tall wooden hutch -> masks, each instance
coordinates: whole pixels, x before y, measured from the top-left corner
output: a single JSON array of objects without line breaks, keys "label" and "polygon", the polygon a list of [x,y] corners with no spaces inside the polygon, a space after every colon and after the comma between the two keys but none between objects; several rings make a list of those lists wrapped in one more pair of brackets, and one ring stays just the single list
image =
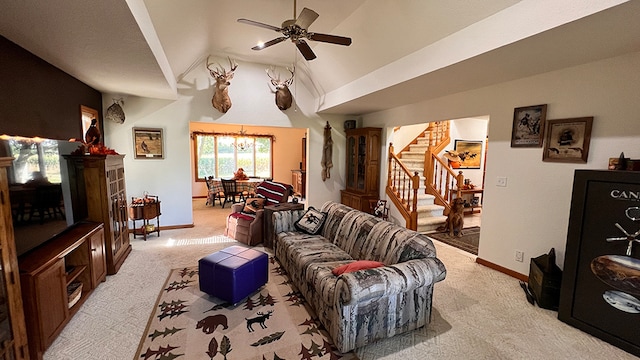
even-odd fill
[{"label": "tall wooden hutch", "polygon": [[346,189],[341,191],[341,202],[355,209],[369,213],[371,212],[369,200],[377,200],[379,197],[379,180],[381,156],[382,151],[381,146],[381,128],[356,128],[346,130]]},{"label": "tall wooden hutch", "polygon": [[76,191],[77,194],[86,194],[86,199],[73,199],[74,207],[80,206],[86,206],[87,220],[104,223],[106,253],[107,275],[116,274],[122,264],[131,251],[128,227],[128,215],[124,168],[123,155],[81,155],[79,156],[67,156],[72,185],[80,188],[84,187],[84,191]]},{"label": "tall wooden hutch", "polygon": [[17,257],[15,246],[14,233],[10,201],[9,201],[8,178],[6,168],[11,166],[13,158],[0,158],[0,359],[29,359],[27,344],[27,332],[25,323]]}]

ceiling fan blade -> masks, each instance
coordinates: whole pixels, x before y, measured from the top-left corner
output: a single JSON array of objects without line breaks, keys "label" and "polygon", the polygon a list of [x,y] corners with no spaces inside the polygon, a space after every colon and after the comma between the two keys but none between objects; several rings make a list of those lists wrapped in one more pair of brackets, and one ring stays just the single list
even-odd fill
[{"label": "ceiling fan blade", "polygon": [[307,61],[312,60],[316,58],[316,55],[305,41],[301,39],[298,39],[295,43],[298,49],[303,56]]},{"label": "ceiling fan blade", "polygon": [[333,35],[314,33],[308,33],[306,37],[310,40],[323,42],[341,45],[348,46],[352,43],[352,39],[348,37],[337,36]]},{"label": "ceiling fan blade", "polygon": [[287,37],[282,36],[284,37],[279,37],[264,43],[265,44],[259,45],[255,45],[257,46],[252,47],[252,50],[261,50],[268,47],[279,43],[287,39]]},{"label": "ceiling fan blade", "polygon": [[304,29],[306,29],[320,16],[316,12],[312,10],[305,7],[303,9],[298,17],[295,22],[295,25],[297,25]]},{"label": "ceiling fan blade", "polygon": [[283,31],[282,30],[282,29],[278,27],[247,19],[241,18],[236,20],[240,23],[261,27],[279,32]]}]

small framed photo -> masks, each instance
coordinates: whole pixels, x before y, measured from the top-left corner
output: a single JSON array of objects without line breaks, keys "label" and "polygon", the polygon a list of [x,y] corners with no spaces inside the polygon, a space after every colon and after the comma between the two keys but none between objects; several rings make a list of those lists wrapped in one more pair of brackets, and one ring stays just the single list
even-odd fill
[{"label": "small framed photo", "polygon": [[465,169],[480,169],[482,154],[482,141],[478,141],[460,140],[456,139],[454,146],[459,158],[461,159],[460,167],[458,168]]},{"label": "small framed photo", "polygon": [[545,144],[543,154],[543,161],[550,162],[585,163],[587,162],[591,134],[593,117],[583,117],[581,118],[576,118],[553,120],[547,121],[547,130]]},{"label": "small framed photo", "polygon": [[514,113],[512,133],[511,143],[511,147],[542,147],[543,143],[544,130],[546,118],[547,105],[545,104],[515,108]]},{"label": "small framed photo", "polygon": [[137,128],[133,127],[133,138],[135,159],[160,159],[164,158],[163,141],[163,130],[160,128]]}]

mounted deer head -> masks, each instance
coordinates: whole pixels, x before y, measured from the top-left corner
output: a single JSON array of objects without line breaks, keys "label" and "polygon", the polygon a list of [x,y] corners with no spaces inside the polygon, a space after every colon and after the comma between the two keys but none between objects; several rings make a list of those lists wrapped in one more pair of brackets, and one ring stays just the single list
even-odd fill
[{"label": "mounted deer head", "polygon": [[272,68],[266,70],[268,76],[269,76],[271,84],[275,87],[275,91],[273,90],[271,91],[275,93],[275,100],[277,107],[281,110],[285,110],[289,108],[292,104],[292,95],[289,89],[289,87],[293,82],[295,67],[292,69],[286,68],[292,74],[288,79],[284,80],[280,80],[280,74],[276,77],[270,73],[275,73],[275,67],[270,67]]},{"label": "mounted deer head", "polygon": [[225,113],[231,108],[232,104],[228,94],[228,87],[238,65],[229,58],[230,71],[226,71],[224,67],[217,63],[215,70],[211,68],[212,63],[209,62],[209,56],[207,59],[207,68],[216,82],[215,87],[215,91],[212,100],[212,104],[214,108],[223,113]]}]

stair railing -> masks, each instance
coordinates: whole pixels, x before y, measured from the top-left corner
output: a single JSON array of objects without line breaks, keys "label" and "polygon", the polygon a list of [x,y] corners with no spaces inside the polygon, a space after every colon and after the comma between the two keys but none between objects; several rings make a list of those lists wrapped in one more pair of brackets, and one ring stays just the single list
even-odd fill
[{"label": "stair railing", "polygon": [[451,210],[450,202],[452,198],[452,192],[456,192],[456,197],[460,197],[462,186],[464,182],[464,176],[461,170],[457,174],[442,160],[438,157],[438,153],[434,152],[430,147],[425,153],[425,180],[426,192],[435,196],[435,203],[446,207],[445,213]]},{"label": "stair railing", "polygon": [[[437,150],[442,151],[450,142],[450,121],[439,121],[437,122],[432,122],[428,124],[424,131],[419,132],[413,140],[409,143],[400,151],[398,153],[409,151],[411,145],[418,144],[418,139],[428,137],[428,144],[426,145],[431,145],[435,146]],[[394,131],[400,128],[394,128]]]},{"label": "stair railing", "polygon": [[426,131],[429,133],[429,143],[428,145],[433,147],[433,152],[440,153],[450,142],[450,121],[439,121],[430,123]]},{"label": "stair railing", "polygon": [[388,176],[386,189],[386,193],[397,208],[405,220],[407,229],[417,230],[417,195],[420,182],[420,178],[417,172],[411,173],[410,171],[394,153],[392,142],[389,146],[388,163]]}]

